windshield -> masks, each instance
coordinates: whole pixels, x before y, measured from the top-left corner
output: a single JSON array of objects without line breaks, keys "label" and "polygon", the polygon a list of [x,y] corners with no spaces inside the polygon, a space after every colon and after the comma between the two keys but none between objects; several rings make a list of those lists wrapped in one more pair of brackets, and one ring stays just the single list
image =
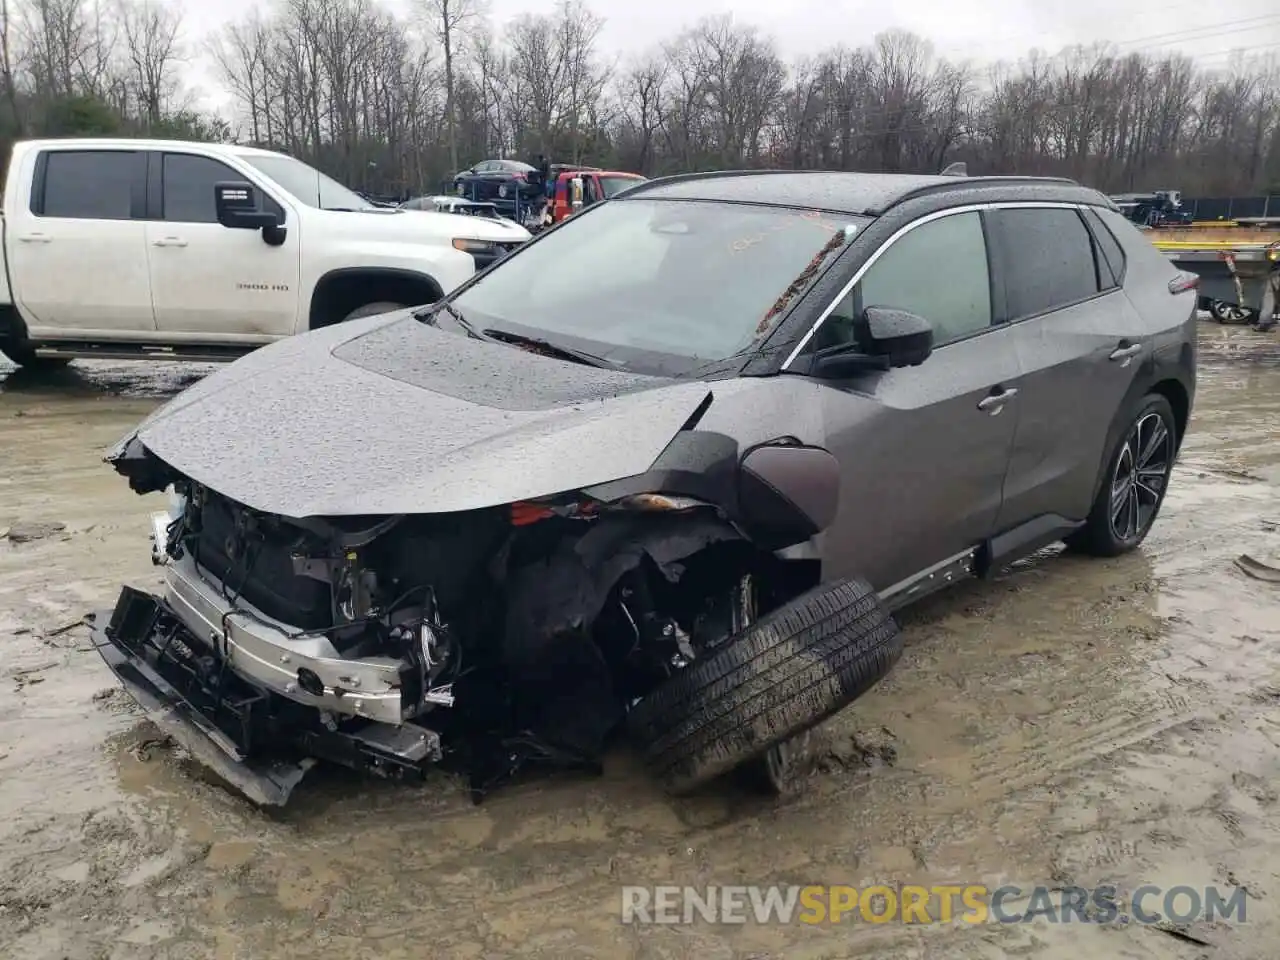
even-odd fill
[{"label": "windshield", "polygon": [[346,187],[312,167],[291,157],[279,156],[244,155],[243,159],[260,171],[301,202],[309,206],[327,210],[372,210],[378,208]]},{"label": "windshield", "polygon": [[599,179],[604,197],[609,198],[622,191],[641,182],[646,178],[636,177],[602,176]]},{"label": "windshield", "polygon": [[818,271],[814,268],[854,235],[867,218],[749,204],[638,199],[607,203],[583,213],[501,264],[452,301],[473,327],[504,329],[539,337],[643,369],[654,365],[643,354],[661,354],[661,367],[688,370],[738,353],[766,334],[784,307],[805,290]]}]

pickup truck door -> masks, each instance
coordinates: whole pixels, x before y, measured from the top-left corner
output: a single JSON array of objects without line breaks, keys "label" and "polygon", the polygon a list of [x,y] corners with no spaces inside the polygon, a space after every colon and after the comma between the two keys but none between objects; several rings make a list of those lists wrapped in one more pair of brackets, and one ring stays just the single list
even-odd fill
[{"label": "pickup truck door", "polygon": [[146,224],[146,246],[156,324],[159,332],[183,335],[180,339],[202,341],[264,341],[294,333],[298,314],[300,245],[297,217],[286,214],[287,236],[282,246],[267,245],[260,231],[225,228],[217,222],[214,200],[214,184],[220,181],[253,181],[268,208],[279,212],[289,210],[251,177],[215,159],[193,153],[170,151],[151,153],[149,179],[153,219]]},{"label": "pickup truck door", "polygon": [[[146,151],[124,149],[51,147],[41,150],[31,166],[29,195],[11,204],[7,214],[6,247],[13,295],[33,337],[92,337],[96,331],[116,337],[123,333],[151,334],[155,329],[146,253],[145,192]],[[26,170],[10,173],[14,184],[26,185]]]}]

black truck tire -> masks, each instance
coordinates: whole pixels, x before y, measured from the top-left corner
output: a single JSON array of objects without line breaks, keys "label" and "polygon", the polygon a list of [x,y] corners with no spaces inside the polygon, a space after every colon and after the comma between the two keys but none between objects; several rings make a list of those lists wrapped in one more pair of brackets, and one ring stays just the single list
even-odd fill
[{"label": "black truck tire", "polygon": [[903,643],[896,623],[866,582],[843,580],[822,584],[757,620],[732,639],[674,675],[633,707],[628,716],[629,733],[640,749],[647,769],[673,794],[684,794],[810,729],[845,707],[880,680],[900,657]]}]

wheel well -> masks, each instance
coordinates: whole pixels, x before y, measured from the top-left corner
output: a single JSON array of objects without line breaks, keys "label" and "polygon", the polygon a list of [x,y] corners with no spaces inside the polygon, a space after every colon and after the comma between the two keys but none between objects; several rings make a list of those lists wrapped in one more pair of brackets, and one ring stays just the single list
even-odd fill
[{"label": "wheel well", "polygon": [[314,329],[340,322],[353,310],[365,305],[384,301],[416,306],[432,303],[443,297],[443,290],[431,276],[408,271],[381,269],[351,269],[334,271],[324,276],[316,286],[311,302],[309,326]]},{"label": "wheel well", "polygon": [[1185,387],[1175,379],[1168,379],[1159,382],[1154,385],[1151,392],[1161,395],[1169,402],[1174,414],[1177,430],[1177,440],[1179,447],[1185,435],[1189,417],[1189,398]]}]

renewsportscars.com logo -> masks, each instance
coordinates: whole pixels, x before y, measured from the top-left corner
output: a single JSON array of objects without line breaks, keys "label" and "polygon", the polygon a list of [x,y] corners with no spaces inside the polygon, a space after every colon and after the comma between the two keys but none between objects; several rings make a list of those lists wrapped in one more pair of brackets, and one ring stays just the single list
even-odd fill
[{"label": "renewsportscars.com logo", "polygon": [[780,886],[629,886],[622,888],[621,917],[623,924],[755,923],[760,925],[801,923],[811,925],[855,922],[921,924],[961,922],[970,924],[1046,922],[1104,924],[1135,922],[1141,924],[1224,920],[1245,923],[1248,892],[1243,888],[1140,885],[1128,899],[1126,910],[1118,887],[1107,885],[1092,888],[971,884],[963,885]]}]

